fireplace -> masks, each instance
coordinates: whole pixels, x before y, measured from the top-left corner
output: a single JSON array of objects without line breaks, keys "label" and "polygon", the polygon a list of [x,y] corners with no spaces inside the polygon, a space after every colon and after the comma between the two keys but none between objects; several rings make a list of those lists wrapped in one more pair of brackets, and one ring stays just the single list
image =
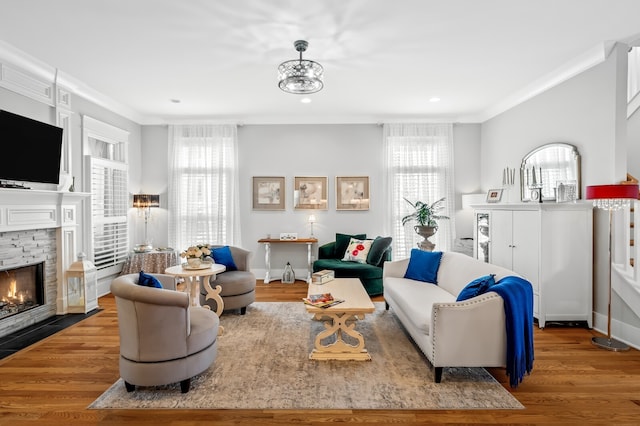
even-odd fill
[{"label": "fireplace", "polygon": [[8,269],[0,271],[0,320],[15,315],[19,314],[44,304],[44,262],[37,264]]},{"label": "fireplace", "polygon": [[[78,252],[77,235],[80,231],[77,219],[83,200],[90,200],[90,194],[86,193],[45,190],[28,190],[0,188],[0,338],[54,316],[68,313],[66,271]],[[23,277],[27,277],[31,284],[23,284]]]}]

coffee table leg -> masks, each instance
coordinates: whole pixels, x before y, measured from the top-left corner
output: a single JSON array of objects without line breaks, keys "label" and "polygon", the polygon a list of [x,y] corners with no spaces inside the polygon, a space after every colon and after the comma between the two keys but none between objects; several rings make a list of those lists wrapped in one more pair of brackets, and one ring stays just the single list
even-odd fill
[{"label": "coffee table leg", "polygon": [[[371,360],[370,354],[365,348],[364,339],[361,333],[355,330],[356,319],[364,320],[364,314],[332,313],[316,313],[314,319],[324,321],[324,325],[325,329],[316,336],[314,345],[315,347],[309,357],[310,359],[319,360],[358,360],[362,361]],[[350,336],[357,340],[357,344],[353,345],[346,343],[342,338],[344,334]],[[322,340],[335,334],[335,342],[325,345],[322,344]],[[353,318],[355,321],[348,321]]]}]

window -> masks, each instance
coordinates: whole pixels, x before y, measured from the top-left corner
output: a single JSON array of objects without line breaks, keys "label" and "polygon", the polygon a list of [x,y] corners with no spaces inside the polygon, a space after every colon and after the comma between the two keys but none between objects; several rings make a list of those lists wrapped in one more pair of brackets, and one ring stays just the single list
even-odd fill
[{"label": "window", "polygon": [[391,235],[393,239],[393,257],[400,259],[409,257],[411,249],[416,247],[422,239],[414,230],[415,222],[402,226],[402,217],[412,213],[412,207],[406,202],[405,198],[412,202],[421,201],[430,204],[445,196],[445,208],[439,213],[452,219],[438,221],[438,232],[429,240],[436,244],[435,251],[445,251],[450,249],[454,236],[453,144],[451,124],[384,124],[385,178],[388,195],[387,223],[391,224]]},{"label": "window", "polygon": [[89,255],[98,270],[98,279],[119,273],[128,255],[129,245],[127,216],[129,207],[127,146],[128,142],[128,132],[84,115],[83,120],[83,150],[85,154],[85,179],[92,195],[90,210],[91,241],[87,245],[90,249]]},{"label": "window", "polygon": [[178,125],[170,127],[169,144],[169,212],[169,244],[181,250],[198,243],[224,244],[234,245],[240,242],[239,220],[237,216],[239,212],[237,166],[237,129],[235,125],[203,125],[195,126]]}]

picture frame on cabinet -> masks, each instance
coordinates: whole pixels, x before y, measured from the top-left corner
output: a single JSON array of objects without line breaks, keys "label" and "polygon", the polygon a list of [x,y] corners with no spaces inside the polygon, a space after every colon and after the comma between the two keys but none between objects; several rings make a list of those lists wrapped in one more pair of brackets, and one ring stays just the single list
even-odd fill
[{"label": "picture frame on cabinet", "polygon": [[356,211],[369,210],[370,203],[369,180],[369,176],[337,176],[335,189],[336,195],[336,210],[347,210]]},{"label": "picture frame on cabinet", "polygon": [[488,190],[486,199],[487,203],[499,203],[502,197],[503,189],[499,188],[501,189],[490,189]]},{"label": "picture frame on cabinet", "polygon": [[327,194],[328,190],[327,187],[328,181],[327,177],[296,177],[294,179],[294,190],[293,194],[294,204],[294,210],[306,210],[310,209],[317,210],[327,210],[328,206]]},{"label": "picture frame on cabinet", "polygon": [[272,177],[258,176],[253,178],[253,210],[285,210],[285,177]]}]

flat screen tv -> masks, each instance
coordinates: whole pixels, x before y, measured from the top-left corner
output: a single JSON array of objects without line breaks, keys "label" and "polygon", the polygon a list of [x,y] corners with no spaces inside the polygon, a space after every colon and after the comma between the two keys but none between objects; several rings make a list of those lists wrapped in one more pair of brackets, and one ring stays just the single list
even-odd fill
[{"label": "flat screen tv", "polygon": [[26,182],[58,184],[59,178],[63,137],[63,129],[59,127],[6,111],[0,109],[0,144],[6,153],[12,147],[17,148],[10,151],[19,153],[15,155],[5,155],[0,168],[0,183],[17,182]]}]

